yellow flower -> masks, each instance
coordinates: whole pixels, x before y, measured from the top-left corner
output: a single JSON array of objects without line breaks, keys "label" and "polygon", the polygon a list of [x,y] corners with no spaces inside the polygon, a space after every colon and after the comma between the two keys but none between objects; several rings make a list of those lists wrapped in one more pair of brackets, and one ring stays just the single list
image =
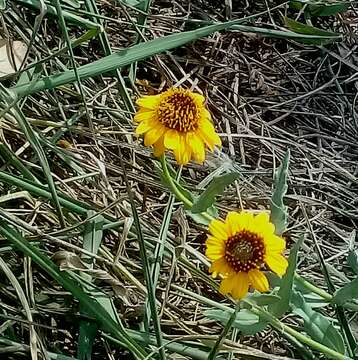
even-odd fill
[{"label": "yellow flower", "polygon": [[223,279],[220,285],[220,292],[224,294],[230,293],[234,299],[242,299],[247,293],[250,286],[261,292],[265,292],[269,290],[269,284],[265,275],[262,271],[265,264],[274,272],[280,276],[285,273],[288,265],[286,258],[282,254],[285,248],[285,240],[274,233],[275,227],[270,221],[267,213],[261,213],[255,216],[250,212],[228,212],[225,222],[218,220],[212,220],[209,226],[209,230],[211,234],[206,241],[206,255],[212,262],[210,270],[215,278],[218,273],[222,275]]},{"label": "yellow flower", "polygon": [[139,105],[139,109],[135,115],[134,120],[139,123],[135,134],[140,135],[144,134],[144,142],[145,146],[153,146],[155,156],[161,156],[166,149],[172,150],[178,164],[183,165],[188,163],[192,158],[199,163],[203,163],[205,159],[205,148],[207,146],[212,151],[215,145],[221,146],[221,141],[214,128],[209,111],[205,107],[204,103],[205,99],[202,95],[180,88],[172,88],[160,94],[151,96],[145,96],[137,100],[137,105]]}]

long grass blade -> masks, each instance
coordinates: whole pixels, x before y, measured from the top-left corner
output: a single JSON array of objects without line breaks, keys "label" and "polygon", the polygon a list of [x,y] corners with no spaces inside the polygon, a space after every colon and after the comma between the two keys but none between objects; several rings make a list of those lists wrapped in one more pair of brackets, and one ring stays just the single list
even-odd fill
[{"label": "long grass blade", "polygon": [[62,271],[46,256],[22,237],[21,234],[6,224],[4,220],[0,219],[0,233],[11,243],[23,253],[28,256],[50,276],[73,295],[91,314],[98,322],[101,328],[120,340],[132,353],[137,359],[145,359],[146,355],[145,350],[134,341],[132,339],[127,333],[122,324],[114,322],[105,309],[89,296],[78,286],[76,281],[71,277],[70,273]]}]

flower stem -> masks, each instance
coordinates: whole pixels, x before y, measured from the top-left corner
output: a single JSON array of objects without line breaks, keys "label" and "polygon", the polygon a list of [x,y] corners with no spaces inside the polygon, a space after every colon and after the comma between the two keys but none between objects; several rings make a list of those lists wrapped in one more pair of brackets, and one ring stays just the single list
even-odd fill
[{"label": "flower stem", "polygon": [[178,200],[182,201],[186,206],[191,207],[193,205],[192,201],[187,198],[178,188],[169,171],[168,168],[166,160],[165,155],[162,155],[160,158],[161,166],[162,164],[163,174],[169,185],[171,190]]},{"label": "flower stem", "polygon": [[216,359],[217,354],[220,349],[220,347],[225,339],[233,324],[236,319],[237,313],[239,312],[240,308],[240,302],[237,302],[235,308],[225,326],[221,334],[218,339],[215,343],[208,356],[208,360],[212,360]]},{"label": "flower stem", "polygon": [[[324,299],[328,303],[332,303],[332,301],[334,297],[330,294],[324,290],[317,287],[310,282],[306,280],[302,277],[296,273],[295,274],[295,280],[296,280],[303,286],[308,290],[318,295]],[[341,305],[343,308],[358,312],[358,304],[350,302],[348,302]]]},{"label": "flower stem", "polygon": [[265,310],[257,306],[246,300],[243,300],[251,305],[250,311],[264,319],[268,321],[272,327],[279,331],[285,332],[295,338],[302,343],[306,344],[313,349],[323,354],[327,355],[330,359],[341,360],[351,360],[351,358],[344,355],[320,343],[313,340],[302,333],[295,330],[289,326],[283,323],[275,317]]},{"label": "flower stem", "polygon": [[327,292],[317,287],[308,281],[306,280],[296,273],[295,274],[295,279],[302,285],[307,289],[318,295],[328,302],[330,302],[331,301],[333,297]]},{"label": "flower stem", "polygon": [[[162,155],[160,158],[161,166],[162,164],[163,174],[172,192],[176,197],[178,200],[182,201],[184,205],[190,208],[193,206],[193,202],[179,189],[176,183],[169,172],[166,160],[165,155]],[[206,212],[204,212],[200,214],[210,222],[215,218]]]},{"label": "flower stem", "polygon": [[[339,360],[352,360],[351,358],[337,352],[297,331],[282,322],[265,310],[257,306],[249,301],[244,299],[243,301],[250,305],[252,312],[269,322],[271,326],[280,331],[285,332],[304,344],[328,356],[332,359]],[[192,207],[193,203],[177,186],[170,173],[167,166],[165,155],[163,155],[160,159],[162,166],[163,174],[169,185],[171,190],[178,200],[182,201],[188,208]],[[304,286],[309,290],[320,296],[328,302],[331,302],[333,296],[302,278],[297,274],[295,274],[295,278]],[[210,354],[216,354],[222,341],[230,329],[239,309],[239,305],[237,305],[234,311],[224,329],[219,339],[216,343]],[[201,214],[210,221],[214,218],[206,212]]]}]

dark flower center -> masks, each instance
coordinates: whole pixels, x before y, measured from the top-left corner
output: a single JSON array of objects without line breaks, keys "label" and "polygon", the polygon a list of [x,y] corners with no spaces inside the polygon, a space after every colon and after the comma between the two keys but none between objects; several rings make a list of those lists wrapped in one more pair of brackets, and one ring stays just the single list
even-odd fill
[{"label": "dark flower center", "polygon": [[160,102],[159,107],[157,113],[159,121],[168,128],[178,130],[176,131],[187,133],[185,132],[194,131],[198,128],[199,116],[199,111],[195,102],[190,95],[186,90],[176,89],[173,93],[166,97]]},{"label": "dark flower center", "polygon": [[257,234],[246,230],[243,230],[228,238],[225,247],[225,259],[234,270],[236,272],[247,272],[251,270],[251,269],[260,268],[264,261],[264,256],[265,248],[263,238]]}]

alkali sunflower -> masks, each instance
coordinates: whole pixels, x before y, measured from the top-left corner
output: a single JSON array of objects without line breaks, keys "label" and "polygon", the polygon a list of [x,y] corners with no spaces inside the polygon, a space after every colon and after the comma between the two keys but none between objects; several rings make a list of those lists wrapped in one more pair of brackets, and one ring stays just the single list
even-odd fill
[{"label": "alkali sunflower", "polygon": [[261,213],[255,216],[253,213],[244,211],[240,213],[234,212],[229,212],[226,217],[225,222],[218,220],[212,220],[209,226],[209,230],[211,234],[206,241],[206,255],[212,262],[210,270],[215,278],[218,273],[222,275],[223,279],[220,285],[220,292],[224,294],[230,293],[234,299],[242,299],[247,293],[250,286],[261,292],[265,292],[269,290],[269,284],[265,275],[262,271],[266,264],[270,270],[281,276],[285,273],[288,265],[286,258],[282,254],[285,248],[285,240],[274,233],[275,227],[270,221],[267,213]]},{"label": "alkali sunflower", "polygon": [[205,147],[207,147],[212,151],[215,145],[221,146],[221,140],[215,131],[209,111],[206,109],[204,103],[205,99],[202,95],[180,88],[172,88],[157,95],[149,96],[145,96],[137,100],[136,104],[140,107],[135,115],[134,120],[139,123],[136,129],[136,134],[140,135],[144,134],[144,142],[145,146],[153,146],[155,156],[161,156],[166,149],[172,150],[178,164],[183,165],[188,163],[192,158],[198,162],[203,163],[205,159]]}]

